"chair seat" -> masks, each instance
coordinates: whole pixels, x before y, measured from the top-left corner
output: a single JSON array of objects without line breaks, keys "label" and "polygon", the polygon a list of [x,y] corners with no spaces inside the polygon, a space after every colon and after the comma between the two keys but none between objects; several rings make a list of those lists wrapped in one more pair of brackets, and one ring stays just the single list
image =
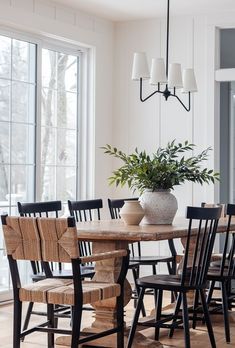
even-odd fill
[{"label": "chair seat", "polygon": [[[233,276],[229,276],[226,271],[226,268],[228,272],[228,267],[225,265],[223,272],[223,275],[221,275],[220,268],[220,263],[219,265],[215,265],[210,267],[207,274],[207,279],[210,280],[217,280],[218,278],[218,281],[224,279],[228,279],[233,278]],[[215,263],[214,261],[213,264]]]},{"label": "chair seat", "polygon": [[139,268],[140,264],[138,262],[130,261],[128,267],[128,269]]},{"label": "chair seat", "polygon": [[[72,270],[61,270],[63,271],[57,270],[55,270],[51,273],[53,273],[53,277],[58,278],[67,279],[71,279],[72,277]],[[93,277],[95,273],[94,268],[93,266],[81,266],[81,277],[83,278],[88,277],[86,278],[91,278]],[[31,277],[34,282],[37,282],[46,278],[44,272],[39,272]]]},{"label": "chair seat", "polygon": [[195,289],[195,286],[188,286],[186,281],[183,287],[181,284],[181,275],[171,275],[167,274],[169,275],[155,275],[143,277],[137,279],[137,284],[141,287],[156,289],[159,289],[173,291],[187,291],[191,289]]},{"label": "chair seat", "polygon": [[[67,279],[49,278],[43,280],[23,286],[20,290],[19,294],[21,302],[22,301],[36,302],[45,303],[67,305],[74,305],[74,291],[73,284],[72,280]],[[82,283],[83,293],[83,304],[93,303],[99,301],[119,296],[121,292],[120,284],[102,283],[89,281],[85,281]]]},{"label": "chair seat", "polygon": [[166,261],[172,262],[174,258],[171,256],[135,256],[130,258],[130,262],[136,262],[143,265],[143,264],[147,265],[148,264],[153,265],[151,264],[155,264],[159,262],[168,262]]}]

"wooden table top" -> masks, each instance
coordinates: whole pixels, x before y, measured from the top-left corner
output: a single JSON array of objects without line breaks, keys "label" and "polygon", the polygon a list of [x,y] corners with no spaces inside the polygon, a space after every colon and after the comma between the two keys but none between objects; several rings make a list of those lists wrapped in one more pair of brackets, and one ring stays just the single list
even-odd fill
[{"label": "wooden table top", "polygon": [[[123,221],[119,219],[115,220],[105,220],[86,222],[81,222],[77,223],[78,235],[78,240],[101,241],[112,241],[114,240],[134,242],[137,241],[151,241],[166,240],[170,239],[186,237],[187,236],[188,222],[187,218],[181,218],[177,217],[179,218],[175,218],[172,225],[146,225],[142,224],[138,225],[125,225]],[[227,225],[227,218],[221,218],[219,222],[218,232],[225,232]],[[233,219],[231,225],[231,229],[235,231],[235,219]]]}]

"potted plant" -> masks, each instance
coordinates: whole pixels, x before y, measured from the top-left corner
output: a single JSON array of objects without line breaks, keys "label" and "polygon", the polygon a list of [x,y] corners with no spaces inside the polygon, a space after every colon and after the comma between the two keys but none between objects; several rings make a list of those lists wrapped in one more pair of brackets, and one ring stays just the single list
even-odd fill
[{"label": "potted plant", "polygon": [[128,155],[114,147],[108,144],[102,148],[104,152],[121,160],[124,164],[119,168],[113,171],[112,175],[109,179],[110,184],[114,184],[124,186],[126,183],[130,189],[139,191],[141,204],[145,212],[144,222],[151,224],[171,224],[178,208],[176,199],[170,191],[176,186],[188,181],[201,184],[206,183],[215,183],[216,180],[219,180],[219,173],[215,173],[212,169],[201,168],[202,163],[208,159],[208,153],[211,149],[210,147],[195,156],[185,157],[185,154],[194,150],[195,146],[187,141],[176,144],[175,140],[168,143],[165,148],[159,147],[155,153],[149,155],[144,151],[139,152],[137,148],[132,154]]}]

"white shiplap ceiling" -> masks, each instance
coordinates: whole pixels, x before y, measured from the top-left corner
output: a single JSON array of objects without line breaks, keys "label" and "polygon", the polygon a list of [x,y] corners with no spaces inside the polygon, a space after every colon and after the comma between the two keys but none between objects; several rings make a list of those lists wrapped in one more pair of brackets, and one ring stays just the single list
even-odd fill
[{"label": "white shiplap ceiling", "polygon": [[[139,19],[159,17],[165,16],[166,12],[166,0],[54,0],[54,2],[64,5],[95,15],[114,21],[119,21]],[[207,14],[216,12],[231,11],[235,11],[235,0],[171,0],[170,7],[170,13],[173,15],[188,15]]]}]

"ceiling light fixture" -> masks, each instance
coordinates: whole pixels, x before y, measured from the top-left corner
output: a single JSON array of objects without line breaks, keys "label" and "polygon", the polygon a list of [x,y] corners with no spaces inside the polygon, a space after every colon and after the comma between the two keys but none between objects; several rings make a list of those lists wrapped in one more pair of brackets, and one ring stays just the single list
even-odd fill
[{"label": "ceiling light fixture", "polygon": [[[191,93],[197,91],[197,86],[194,71],[193,69],[184,69],[182,78],[181,64],[177,63],[173,63],[169,65],[169,14],[170,0],[167,0],[167,26],[166,49],[166,67],[163,58],[152,58],[151,73],[149,71],[146,54],[143,52],[134,53],[134,57],[132,71],[132,79],[140,81],[140,100],[144,102],[157,93],[162,94],[167,101],[170,96],[175,97],[179,101],[186,111],[190,111],[191,107]],[[143,97],[143,80],[150,79],[149,83],[152,85],[157,85],[157,90],[156,90],[144,98]],[[176,89],[182,88],[182,93],[188,93],[188,105],[186,106],[176,93]],[[165,85],[165,88],[161,89],[161,85]]]}]

